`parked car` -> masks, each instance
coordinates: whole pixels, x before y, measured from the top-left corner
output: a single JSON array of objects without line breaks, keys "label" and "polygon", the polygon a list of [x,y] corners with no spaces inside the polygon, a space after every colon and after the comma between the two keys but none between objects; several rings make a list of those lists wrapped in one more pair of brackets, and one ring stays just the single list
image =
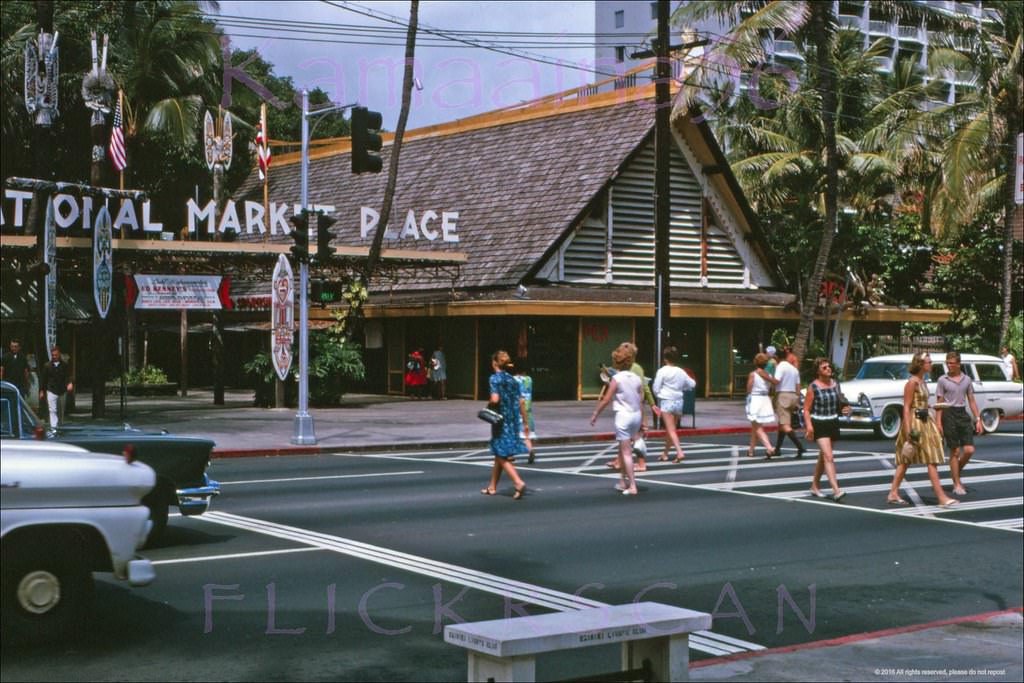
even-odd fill
[{"label": "parked car", "polygon": [[176,505],[182,515],[197,515],[207,511],[212,497],[220,494],[219,482],[210,480],[206,472],[214,442],[208,439],[172,435],[166,432],[144,432],[126,424],[120,427],[107,427],[62,424],[58,430],[47,430],[27,402],[9,382],[0,382],[0,436],[6,449],[8,439],[32,440],[38,439],[68,443],[99,453],[121,454],[128,450],[132,451],[135,459],[148,465],[156,472],[156,485],[142,502],[150,509],[153,525],[149,540],[153,542],[162,534],[167,524],[169,506]]},{"label": "parked car", "polygon": [[[852,413],[840,418],[843,428],[870,427],[880,436],[894,439],[901,429],[903,392],[912,354],[897,354],[870,358],[864,362],[855,378],[841,383],[842,393],[851,402]],[[977,405],[980,411],[985,432],[990,433],[997,429],[1002,417],[1024,414],[1024,385],[1006,380],[1000,359],[994,356],[975,354],[962,354],[962,372],[971,377]],[[932,354],[932,371],[927,379],[933,404],[935,397],[935,381],[946,371],[944,354]]]},{"label": "parked car", "polygon": [[79,627],[89,611],[94,590],[92,571],[108,572],[134,586],[146,585],[156,577],[151,563],[134,554],[144,543],[151,525],[149,511],[140,500],[153,489],[157,478],[152,468],[124,457],[92,453],[76,446],[50,441],[4,441],[0,458],[0,536],[2,599],[0,606],[2,637],[32,641],[54,640]]}]

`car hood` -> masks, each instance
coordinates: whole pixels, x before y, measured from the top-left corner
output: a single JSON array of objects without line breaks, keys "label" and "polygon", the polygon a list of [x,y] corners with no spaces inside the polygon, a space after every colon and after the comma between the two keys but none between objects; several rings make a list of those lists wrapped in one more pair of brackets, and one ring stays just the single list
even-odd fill
[{"label": "car hood", "polygon": [[852,380],[840,382],[841,390],[845,397],[852,403],[856,403],[860,394],[864,394],[874,403],[881,399],[894,398],[901,400],[906,380],[870,379],[864,380]]},{"label": "car hood", "polygon": [[139,504],[141,498],[152,489],[155,483],[155,472],[148,466],[139,462],[127,463],[124,457],[94,453],[69,445],[40,442],[22,444],[4,444],[0,462],[0,484],[3,490],[2,507],[6,509],[130,506]]}]

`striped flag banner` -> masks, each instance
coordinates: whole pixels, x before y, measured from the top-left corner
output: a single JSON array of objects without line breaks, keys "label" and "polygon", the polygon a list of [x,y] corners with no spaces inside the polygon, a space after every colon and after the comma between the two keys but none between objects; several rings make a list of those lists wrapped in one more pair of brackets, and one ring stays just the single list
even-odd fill
[{"label": "striped flag banner", "polygon": [[263,118],[257,128],[256,145],[258,167],[260,180],[265,180],[267,176],[267,171],[271,162],[271,153],[268,138],[266,131],[266,122]]},{"label": "striped flag banner", "polygon": [[126,151],[122,123],[122,95],[119,93],[118,101],[115,110],[113,122],[113,127],[109,147],[109,151],[112,163],[115,169],[120,172],[126,168],[127,164]]}]

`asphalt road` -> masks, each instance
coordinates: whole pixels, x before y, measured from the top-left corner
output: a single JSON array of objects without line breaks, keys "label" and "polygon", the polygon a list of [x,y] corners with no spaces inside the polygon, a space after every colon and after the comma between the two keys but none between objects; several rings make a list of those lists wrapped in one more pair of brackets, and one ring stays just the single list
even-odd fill
[{"label": "asphalt road", "polygon": [[[915,505],[897,509],[884,504],[892,470],[892,444],[846,431],[836,453],[841,483],[849,495],[840,503],[811,498],[807,492],[815,458],[747,459],[745,436],[698,437],[684,444],[688,457],[681,466],[651,461],[636,497],[619,496],[605,463],[612,455],[612,443],[569,444],[539,448],[536,466],[519,465],[529,488],[525,501],[513,501],[511,483],[503,481],[496,496],[479,495],[489,476],[491,458],[481,451],[424,451],[218,460],[210,472],[225,488],[212,512],[199,518],[173,518],[164,544],[143,553],[156,562],[156,583],[133,590],[101,577],[96,611],[83,639],[53,647],[5,649],[0,670],[3,680],[464,680],[466,654],[442,642],[443,624],[499,618],[509,613],[540,613],[645,599],[716,613],[714,628],[691,641],[693,659],[814,641],[1022,606],[1023,471],[1021,422],[1012,422],[983,439],[964,480],[969,492],[958,508],[938,510],[922,467],[912,471],[903,495]],[[540,661],[540,678],[579,676],[615,668],[616,648],[595,648]]]}]

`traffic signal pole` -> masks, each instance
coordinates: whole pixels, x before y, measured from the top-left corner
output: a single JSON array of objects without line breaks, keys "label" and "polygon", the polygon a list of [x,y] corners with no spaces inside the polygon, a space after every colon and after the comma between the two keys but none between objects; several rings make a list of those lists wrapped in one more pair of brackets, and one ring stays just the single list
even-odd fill
[{"label": "traffic signal pole", "polygon": [[[309,263],[308,246],[308,222],[303,222],[299,229],[306,230],[306,258],[300,258],[299,345],[299,386],[298,411],[293,422],[293,433],[290,443],[298,445],[315,445],[317,441],[313,419],[308,410],[309,387],[308,382],[309,355],[308,344],[309,339],[308,316]],[[309,111],[309,94],[307,89],[302,89],[301,154],[301,174],[300,195],[301,211],[304,216],[310,216],[310,209],[308,196],[310,117],[351,108],[356,104],[341,105],[319,109],[314,112]]]},{"label": "traffic signal pole", "polygon": [[[293,435],[290,442],[299,445],[313,445],[317,443],[313,419],[308,410],[308,370],[309,366],[308,347],[308,291],[309,267],[308,258],[300,262],[300,284],[299,357],[299,386],[298,411],[293,422]],[[303,212],[308,209],[308,188],[309,98],[307,89],[302,89],[301,151],[301,179],[300,200]]]}]

